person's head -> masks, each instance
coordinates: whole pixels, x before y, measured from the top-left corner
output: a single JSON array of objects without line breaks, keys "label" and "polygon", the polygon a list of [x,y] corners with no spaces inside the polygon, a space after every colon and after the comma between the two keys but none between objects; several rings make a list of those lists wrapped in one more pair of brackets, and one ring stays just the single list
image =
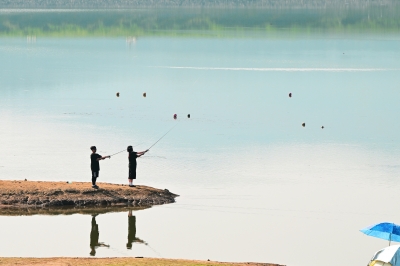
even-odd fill
[{"label": "person's head", "polygon": [[96,146],[91,146],[90,149],[91,149],[93,153],[95,153],[97,149]]},{"label": "person's head", "polygon": [[132,146],[128,146],[127,148],[127,152],[132,152],[133,151],[133,147]]}]

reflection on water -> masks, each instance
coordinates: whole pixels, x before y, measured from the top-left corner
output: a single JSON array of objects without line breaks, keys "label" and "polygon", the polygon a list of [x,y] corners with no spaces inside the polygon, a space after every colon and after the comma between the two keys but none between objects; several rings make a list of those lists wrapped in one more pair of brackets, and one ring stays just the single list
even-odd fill
[{"label": "reflection on water", "polygon": [[145,245],[145,242],[139,238],[136,237],[136,217],[132,215],[132,212],[131,209],[128,213],[128,241],[126,245],[128,250],[132,248],[132,243],[136,242],[139,243],[144,243]]},{"label": "reflection on water", "polygon": [[[99,226],[96,221],[96,216],[99,214],[93,214],[92,217],[91,221],[90,244],[90,249],[91,247],[90,255],[95,257],[96,253],[96,249],[100,247],[105,247],[110,248],[110,245],[108,245],[103,242],[99,242],[99,237],[100,233],[99,230]],[[126,247],[128,250],[132,249],[132,243],[139,243],[147,245],[147,243],[141,239],[137,237],[136,236],[136,216],[132,215],[132,210],[128,210],[128,233]]]},{"label": "reflection on water", "polygon": [[89,215],[96,215],[109,213],[116,212],[132,211],[142,210],[150,208],[146,206],[144,207],[120,206],[95,206],[81,207],[69,206],[63,207],[41,208],[32,207],[26,208],[17,208],[10,206],[3,206],[0,209],[0,216],[21,216],[44,215],[50,216],[55,215],[72,215],[76,214]]},{"label": "reflection on water", "polygon": [[90,240],[90,247],[91,249],[90,254],[91,256],[95,256],[96,254],[96,248],[101,247],[110,247],[110,246],[102,242],[99,242],[99,227],[97,223],[96,222],[96,218],[97,214],[93,214],[95,215],[92,215],[91,225]]}]

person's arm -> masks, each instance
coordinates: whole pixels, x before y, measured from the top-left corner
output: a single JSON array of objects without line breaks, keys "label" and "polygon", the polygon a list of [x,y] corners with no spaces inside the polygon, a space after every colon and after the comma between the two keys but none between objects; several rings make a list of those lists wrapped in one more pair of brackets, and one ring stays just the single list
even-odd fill
[{"label": "person's arm", "polygon": [[137,152],[138,157],[143,155],[150,150],[145,150],[147,151]]},{"label": "person's arm", "polygon": [[97,159],[99,162],[99,160],[103,160],[107,158],[110,158],[110,156],[104,156]]}]

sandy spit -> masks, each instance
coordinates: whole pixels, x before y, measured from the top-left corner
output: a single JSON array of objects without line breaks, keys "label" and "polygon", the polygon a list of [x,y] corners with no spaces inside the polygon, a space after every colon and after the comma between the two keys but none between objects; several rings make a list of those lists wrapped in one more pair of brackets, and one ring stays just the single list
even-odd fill
[{"label": "sandy spit", "polygon": [[18,265],[29,266],[33,265],[58,266],[76,265],[77,266],[95,266],[102,265],[125,266],[129,265],[140,266],[148,265],[179,266],[200,266],[204,265],[207,266],[216,265],[221,266],[225,265],[244,266],[284,266],[284,265],[264,263],[253,263],[249,262],[241,263],[216,262],[212,261],[202,261],[186,260],[166,259],[142,258],[0,258],[0,265]]},{"label": "sandy spit", "polygon": [[92,189],[90,182],[72,182],[74,183],[60,182],[26,181],[0,181],[0,208],[7,208],[11,207],[16,208],[38,207],[83,206],[136,206],[141,207],[157,205],[175,202],[177,195],[170,192],[166,189],[158,189],[146,186],[137,186],[132,188],[128,186],[115,184],[103,183],[98,183],[99,189]]}]

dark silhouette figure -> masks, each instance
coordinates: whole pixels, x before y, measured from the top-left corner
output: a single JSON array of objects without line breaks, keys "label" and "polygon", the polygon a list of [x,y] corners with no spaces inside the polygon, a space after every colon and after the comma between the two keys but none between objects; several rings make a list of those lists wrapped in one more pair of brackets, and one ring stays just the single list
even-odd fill
[{"label": "dark silhouette figure", "polygon": [[97,222],[96,224],[96,219],[95,217],[99,214],[95,214],[93,215],[92,216],[91,225],[90,242],[90,246],[91,250],[90,254],[91,256],[95,256],[97,247],[109,247],[109,245],[107,245],[101,242],[99,242],[99,230]]},{"label": "dark silhouette figure", "polygon": [[126,245],[128,250],[132,248],[132,243],[135,242],[142,243],[146,245],[148,244],[144,241],[136,237],[136,217],[134,216],[132,216],[132,210],[129,210],[128,217],[128,241]]}]

